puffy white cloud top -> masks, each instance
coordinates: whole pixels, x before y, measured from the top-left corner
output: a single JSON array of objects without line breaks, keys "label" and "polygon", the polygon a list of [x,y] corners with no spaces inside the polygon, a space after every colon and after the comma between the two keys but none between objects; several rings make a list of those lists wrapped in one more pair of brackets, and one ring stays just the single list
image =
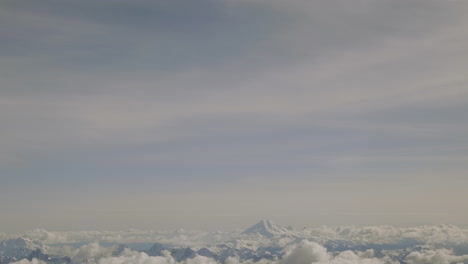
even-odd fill
[{"label": "puffy white cloud top", "polygon": [[327,251],[327,249],[320,245],[314,242],[311,242],[304,240],[294,247],[292,251],[287,254],[281,263],[284,264],[309,264],[313,262],[325,262],[329,260],[330,256]]},{"label": "puffy white cloud top", "polygon": [[381,259],[373,257],[372,251],[365,252],[357,255],[355,252],[347,250],[342,252],[335,256],[329,253],[326,248],[314,242],[304,240],[298,244],[289,252],[288,252],[280,262],[280,264],[309,264],[313,263],[320,264],[385,264],[399,263],[393,261],[387,257]]},{"label": "puffy white cloud top", "polygon": [[[388,257],[380,258],[376,258],[369,252],[365,252],[360,254],[350,251],[344,251],[335,256],[328,252],[326,248],[317,243],[304,240],[289,249],[285,256],[280,260],[274,261],[270,261],[263,259],[256,263],[265,264],[269,263],[274,264],[347,264],[393,264],[399,262],[393,262]],[[209,257],[198,256],[178,262],[167,252],[162,256],[150,256],[143,252],[131,251],[126,251],[118,256],[109,257],[109,250],[94,243],[92,243],[80,248],[72,258],[72,263],[119,264],[219,264],[221,263]],[[242,264],[254,263],[251,261],[242,262],[237,257],[229,257],[224,264]],[[43,264],[45,263],[34,259],[31,261],[23,260],[14,264]],[[427,262],[411,262],[417,264]]]},{"label": "puffy white cloud top", "polygon": [[200,256],[190,259],[188,259],[182,262],[177,262],[170,256],[149,256],[144,253],[136,253],[131,255],[115,257],[105,258],[99,260],[98,264],[179,264],[177,263],[184,264],[216,264],[218,263],[214,260],[206,257]]},{"label": "puffy white cloud top", "polygon": [[458,256],[454,255],[453,251],[446,249],[439,249],[435,250],[427,250],[420,252],[411,252],[406,258],[406,262],[409,264],[444,264],[457,263],[461,263],[468,260],[468,255]]},{"label": "puffy white cloud top", "polygon": [[[235,231],[229,232],[211,232],[178,230],[165,232],[130,230],[120,232],[96,231],[52,232],[41,229],[35,230],[26,234],[31,241],[36,240],[49,245],[40,247],[41,252],[58,257],[68,256],[73,264],[87,263],[96,264],[117,264],[134,263],[157,264],[215,264],[219,263],[230,264],[335,264],[393,264],[402,262],[409,264],[435,264],[468,263],[468,229],[447,225],[411,227],[373,226],[356,227],[352,226],[305,228],[301,229],[287,228],[278,228],[273,224],[275,228],[265,226],[268,237],[256,231],[248,232]],[[18,264],[44,264],[41,260],[48,260],[40,255],[29,255],[37,248],[17,249],[19,256],[11,259]],[[128,246],[119,246],[115,243],[122,243]],[[69,243],[80,243],[80,247]]]},{"label": "puffy white cloud top", "polygon": [[100,246],[99,244],[95,242],[96,243],[91,243],[87,245],[85,245],[79,248],[71,258],[72,262],[77,264],[87,262],[85,263],[99,259],[110,256],[112,252],[112,250],[113,249]]},{"label": "puffy white cloud top", "polygon": [[[332,227],[324,226],[312,228],[304,228],[300,230],[290,230],[291,234],[305,239],[322,243],[332,240],[347,240],[364,243],[390,243],[405,239],[413,239],[426,244],[451,243],[459,244],[462,243],[468,243],[468,229],[450,225],[438,225],[436,226],[402,227],[386,226],[366,226],[362,227],[350,226],[344,226]],[[24,234],[29,237],[45,244],[52,244],[90,242],[96,241],[101,242],[128,243],[146,242],[151,243],[156,241],[161,243],[165,243],[184,246],[198,246],[208,244],[215,244],[240,237],[240,231],[226,232],[217,231],[213,232],[180,230],[168,231],[136,230],[114,231],[81,231],[59,232],[49,231],[42,229],[37,229]]]},{"label": "puffy white cloud top", "polygon": [[42,261],[39,260],[34,258],[30,261],[27,259],[25,259],[15,262],[9,264],[47,264],[46,262]]},{"label": "puffy white cloud top", "polygon": [[[178,262],[171,255],[169,251],[164,251],[162,256],[150,256],[146,253],[127,249],[116,256],[111,255],[112,248],[103,247],[96,243],[90,243],[79,248],[75,253],[71,259],[73,264],[80,264],[84,263],[91,264],[223,264],[251,264],[255,263],[260,264],[398,264],[401,262],[391,259],[388,255],[380,258],[374,256],[373,250],[369,250],[362,252],[347,250],[337,253],[331,253],[323,246],[315,242],[304,240],[287,248],[284,256],[278,260],[272,260],[262,259],[256,262],[250,260],[242,261],[237,257],[229,257],[223,262],[202,256],[197,256]],[[440,264],[463,263],[468,261],[468,255],[455,255],[453,251],[448,249],[427,249],[420,251],[414,251],[408,254],[405,260],[407,264]],[[48,263],[34,258],[33,260],[24,259],[10,264],[46,264]]]}]

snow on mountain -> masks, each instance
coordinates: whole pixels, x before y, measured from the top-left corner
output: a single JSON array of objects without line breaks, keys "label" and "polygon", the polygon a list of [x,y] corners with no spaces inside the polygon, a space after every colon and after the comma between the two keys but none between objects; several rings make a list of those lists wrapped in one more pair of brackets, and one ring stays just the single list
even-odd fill
[{"label": "snow on mountain", "polygon": [[179,262],[183,260],[197,256],[197,252],[191,248],[187,247],[173,247],[170,245],[166,245],[159,243],[155,243],[150,249],[145,252],[150,256],[162,256],[166,255],[165,252],[169,252],[172,257],[177,261]]},{"label": "snow on mountain", "polygon": [[287,228],[276,225],[276,224],[269,220],[261,220],[261,221],[245,230],[242,234],[248,234],[246,235],[254,234],[258,234],[268,238],[272,238],[276,236],[288,234],[292,233],[291,232],[291,230],[287,229]]},{"label": "snow on mountain", "polygon": [[[416,252],[430,256],[433,252],[440,254],[446,254],[447,258],[464,259],[468,252],[468,229],[445,225],[413,227],[372,226],[356,227],[352,226],[330,227],[317,227],[297,229],[280,226],[268,220],[262,220],[244,231],[220,232],[188,231],[181,230],[173,231],[152,231],[146,232],[135,230],[120,232],[95,231],[75,232],[63,232],[56,236],[54,232],[42,230],[35,232],[36,237],[25,236],[0,242],[0,264],[6,264],[20,260],[27,264],[33,259],[39,260],[48,264],[81,263],[88,261],[95,262],[109,258],[121,259],[133,256],[143,256],[152,260],[168,259],[175,264],[187,263],[188,260],[208,259],[217,263],[225,263],[232,260],[243,262],[271,261],[275,263],[289,257],[297,246],[306,243],[315,243],[328,252],[329,256],[345,256],[339,254],[352,251],[358,257],[366,255],[398,261],[405,264],[405,259],[416,260],[420,257]],[[50,246],[46,248],[40,243],[36,241],[37,237]],[[74,241],[78,243],[50,243],[58,240],[67,242]],[[451,251],[434,251],[445,247]],[[96,238],[95,242],[90,243],[89,238]],[[313,249],[315,244],[305,244]],[[130,258],[129,263],[135,263]]]},{"label": "snow on mountain", "polygon": [[14,239],[10,239],[0,242],[0,263],[9,263],[10,261],[22,259],[28,257],[33,251],[38,250],[44,251],[46,247],[39,242],[34,241],[26,237],[22,237]]}]

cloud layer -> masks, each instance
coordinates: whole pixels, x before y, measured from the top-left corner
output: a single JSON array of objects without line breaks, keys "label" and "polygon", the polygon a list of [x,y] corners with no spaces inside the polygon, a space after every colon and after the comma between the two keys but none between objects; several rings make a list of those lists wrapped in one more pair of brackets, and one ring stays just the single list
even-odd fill
[{"label": "cloud layer", "polygon": [[[327,226],[290,230],[293,234],[317,242],[324,243],[328,241],[341,240],[347,240],[359,243],[394,243],[406,239],[411,239],[427,245],[444,244],[459,244],[468,243],[468,229],[450,225],[438,225],[436,226],[402,227],[388,226],[345,226],[329,227]],[[37,229],[26,233],[23,235],[29,237],[44,244],[65,244],[97,241],[103,243],[147,243],[157,241],[164,243],[182,246],[192,246],[199,245],[214,244],[230,240],[241,235],[239,231],[224,232],[218,231],[213,232],[184,230],[182,229],[171,231],[136,230],[118,231],[71,231],[65,232],[49,231],[42,229]],[[10,235],[5,237],[15,237],[15,235]]]},{"label": "cloud layer", "polygon": [[441,264],[464,263],[468,261],[468,229],[445,225],[412,227],[374,226],[355,227],[351,226],[304,228],[283,227],[267,220],[263,220],[244,231],[220,232],[211,232],[178,230],[170,232],[166,231],[145,231],[131,230],[119,232],[100,231],[62,232],[50,232],[43,230],[37,230],[25,234],[20,238],[14,238],[0,243],[0,263],[33,264],[72,263],[116,264],[133,263],[160,264],[280,264],[418,264]]},{"label": "cloud layer", "polygon": [[[290,248],[281,260],[274,261],[263,259],[257,262],[247,261],[241,261],[234,257],[230,257],[223,263],[230,264],[252,263],[271,264],[371,264],[398,264],[399,262],[387,256],[380,258],[374,257],[372,251],[364,252],[343,251],[337,254],[331,254],[326,248],[316,243],[305,240]],[[109,248],[105,248],[101,247],[97,244],[89,244],[80,248],[74,255],[71,260],[73,264],[87,263],[106,264],[214,264],[221,263],[210,258],[202,256],[198,256],[179,262],[175,261],[168,251],[165,256],[148,256],[146,253],[128,250],[125,251],[118,256],[110,256]],[[420,252],[415,251],[408,254],[405,260],[407,264],[439,264],[462,263],[468,260],[468,255],[456,256],[451,250],[445,249],[438,249],[434,250],[424,250]],[[25,259],[11,264],[46,264],[46,262],[35,259],[29,260]]]}]

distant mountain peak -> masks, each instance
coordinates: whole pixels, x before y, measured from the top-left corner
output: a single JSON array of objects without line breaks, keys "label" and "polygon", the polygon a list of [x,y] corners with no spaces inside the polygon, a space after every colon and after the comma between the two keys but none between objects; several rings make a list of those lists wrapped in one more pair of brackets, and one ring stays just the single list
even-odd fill
[{"label": "distant mountain peak", "polygon": [[1,261],[1,257],[2,258],[13,260],[18,260],[26,257],[30,255],[33,251],[38,249],[42,252],[46,247],[39,242],[33,240],[26,236],[22,237],[0,241],[0,258],[0,263],[5,263]]},{"label": "distant mountain peak", "polygon": [[266,237],[271,238],[277,235],[283,234],[288,232],[288,229],[277,225],[272,221],[270,220],[262,220],[245,230],[242,234],[259,234]]}]

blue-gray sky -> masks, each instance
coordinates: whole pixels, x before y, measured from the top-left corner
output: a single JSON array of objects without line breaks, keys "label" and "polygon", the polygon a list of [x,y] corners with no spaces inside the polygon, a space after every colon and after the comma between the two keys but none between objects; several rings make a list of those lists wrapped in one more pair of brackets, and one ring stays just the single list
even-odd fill
[{"label": "blue-gray sky", "polygon": [[39,227],[48,229],[197,228],[205,229],[242,227],[261,218],[271,218],[280,223],[297,225],[382,224],[467,223],[468,217],[465,190],[468,184],[468,2],[463,0],[330,0],[307,1],[251,0],[173,0],[169,1],[79,0],[5,0],[0,3],[0,210],[2,217],[0,232],[15,232]]}]

